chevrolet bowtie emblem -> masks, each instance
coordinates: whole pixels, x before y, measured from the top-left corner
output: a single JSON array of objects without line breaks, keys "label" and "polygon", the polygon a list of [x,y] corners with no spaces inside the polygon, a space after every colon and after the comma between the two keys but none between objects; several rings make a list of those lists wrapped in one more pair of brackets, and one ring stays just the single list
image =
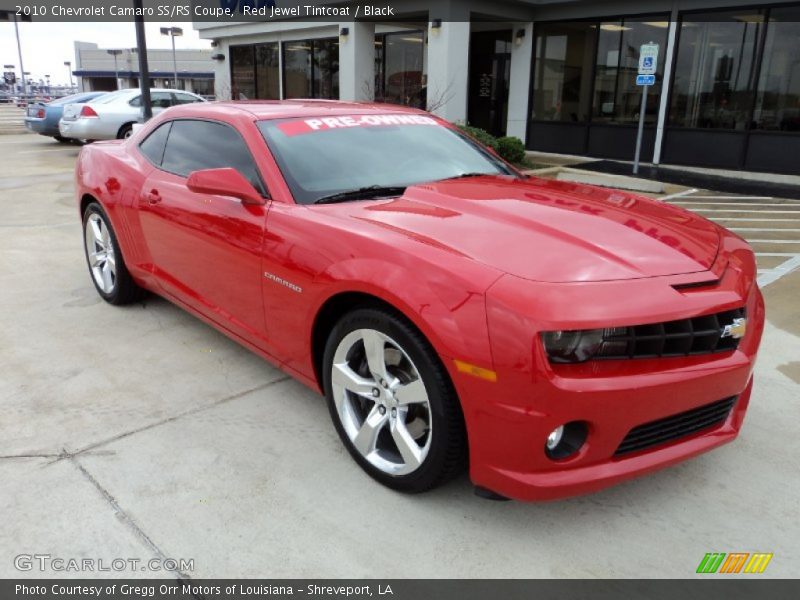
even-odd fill
[{"label": "chevrolet bowtie emblem", "polygon": [[746,318],[735,318],[731,324],[723,326],[721,336],[722,338],[731,337],[735,339],[740,339],[745,336],[747,323]]}]

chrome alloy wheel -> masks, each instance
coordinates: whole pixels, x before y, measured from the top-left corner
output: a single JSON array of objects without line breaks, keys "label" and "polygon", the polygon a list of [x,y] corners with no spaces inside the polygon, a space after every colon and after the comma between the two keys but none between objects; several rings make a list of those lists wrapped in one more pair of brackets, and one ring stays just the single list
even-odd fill
[{"label": "chrome alloy wheel", "polygon": [[87,219],[85,227],[85,245],[90,268],[96,285],[106,294],[112,294],[116,282],[116,261],[114,249],[108,226],[100,215],[93,212]]},{"label": "chrome alloy wheel", "polygon": [[431,447],[432,429],[431,407],[424,383],[416,367],[401,346],[384,333],[371,329],[358,329],[345,336],[336,348],[332,364],[331,383],[334,402],[338,416],[345,431],[356,450],[371,464],[388,475],[398,476],[410,474],[423,464]]}]

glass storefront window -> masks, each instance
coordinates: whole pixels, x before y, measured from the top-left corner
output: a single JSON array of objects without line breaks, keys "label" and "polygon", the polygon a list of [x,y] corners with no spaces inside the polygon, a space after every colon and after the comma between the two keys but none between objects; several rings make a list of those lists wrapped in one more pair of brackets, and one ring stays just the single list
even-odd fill
[{"label": "glass storefront window", "polygon": [[284,43],[283,48],[284,80],[284,98],[307,98],[312,96],[311,88],[312,80],[312,69],[311,65],[312,47],[312,42],[298,41]]},{"label": "glass storefront window", "polygon": [[764,29],[764,11],[750,9],[745,10],[683,15],[680,30],[680,38],[677,52],[669,124],[681,127],[746,130],[753,103],[753,80],[755,73],[759,43]]},{"label": "glass storefront window", "polygon": [[384,35],[383,97],[384,102],[419,107],[424,107],[421,91],[423,86],[423,68],[424,36],[422,32],[405,32]]},{"label": "glass storefront window", "polygon": [[760,130],[800,132],[800,7],[786,7],[771,9],[764,48],[764,55],[757,89],[756,106],[753,121],[753,127]]},{"label": "glass storefront window", "polygon": [[535,26],[535,53],[534,89],[532,107],[532,119],[539,120],[570,122],[587,122],[591,108],[591,86],[593,74],[592,66],[597,38],[597,23],[579,22],[564,22],[562,23],[546,23]]},{"label": "glass storefront window", "polygon": [[618,21],[604,22],[599,25],[592,117],[593,122],[632,124],[638,123],[641,106],[642,88],[636,85],[640,50],[642,45],[651,42],[659,44],[660,48],[655,85],[648,90],[649,101],[645,113],[645,124],[652,125],[656,124],[662,85],[669,23],[667,15],[631,18]]},{"label": "glass storefront window", "polygon": [[233,46],[230,48],[231,64],[231,98],[235,100],[246,99],[252,99],[256,97],[254,59],[254,52],[252,44],[243,46]]},{"label": "glass storefront window", "polygon": [[256,97],[259,99],[279,99],[280,95],[279,82],[279,51],[277,43],[258,44],[255,49],[256,53],[256,75],[257,93]]},{"label": "glass storefront window", "polygon": [[339,42],[335,39],[308,40],[287,42],[283,43],[284,59],[284,93],[286,98],[314,98],[339,99]]}]

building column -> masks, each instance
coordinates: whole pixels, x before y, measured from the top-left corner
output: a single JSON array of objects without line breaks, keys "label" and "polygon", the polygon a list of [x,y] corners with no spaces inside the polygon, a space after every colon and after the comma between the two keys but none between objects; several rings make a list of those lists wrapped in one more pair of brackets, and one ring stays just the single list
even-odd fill
[{"label": "building column", "polygon": [[[513,30],[508,107],[507,135],[517,137],[525,143],[527,138],[528,108],[531,80],[531,71],[533,55],[533,22],[516,24]],[[524,31],[524,37],[518,37],[520,31]]]},{"label": "building column", "polygon": [[339,53],[339,79],[340,99],[344,101],[373,101],[375,94],[375,24],[370,22],[347,22],[339,24],[339,28],[348,28],[348,36],[340,36]]},{"label": "building column", "polygon": [[678,17],[677,10],[673,10],[671,17],[668,35],[668,41],[665,56],[665,62],[664,77],[662,84],[659,112],[658,116],[655,140],[653,160],[652,161],[654,165],[660,165],[663,145],[665,123],[669,109],[668,101],[669,103],[670,86],[672,79],[672,72],[677,39]]},{"label": "building column", "polygon": [[223,41],[211,50],[215,54],[223,54],[224,60],[213,60],[214,74],[214,94],[216,100],[234,100],[232,92],[231,69],[231,58],[230,45],[227,41]]},{"label": "building column", "polygon": [[[436,5],[438,10],[443,10],[442,15],[432,9],[429,14],[428,42],[427,109],[452,122],[466,122],[467,116],[470,39],[470,16],[468,8],[452,0],[449,4],[443,2]],[[440,27],[434,27],[435,19],[441,19]]]}]

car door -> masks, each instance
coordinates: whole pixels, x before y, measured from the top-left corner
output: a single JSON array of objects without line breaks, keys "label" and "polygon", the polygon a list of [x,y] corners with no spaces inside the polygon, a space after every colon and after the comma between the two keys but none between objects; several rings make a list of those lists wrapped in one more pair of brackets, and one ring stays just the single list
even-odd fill
[{"label": "car door", "polygon": [[264,319],[261,293],[261,260],[267,205],[244,204],[236,198],[194,193],[186,187],[187,176],[193,171],[212,168],[232,167],[238,170],[264,194],[265,189],[252,156],[240,134],[228,124],[208,120],[181,119],[172,121],[161,161],[145,181],[138,198],[139,225],[155,278],[166,293],[202,313],[222,326],[255,343],[264,338]]}]

